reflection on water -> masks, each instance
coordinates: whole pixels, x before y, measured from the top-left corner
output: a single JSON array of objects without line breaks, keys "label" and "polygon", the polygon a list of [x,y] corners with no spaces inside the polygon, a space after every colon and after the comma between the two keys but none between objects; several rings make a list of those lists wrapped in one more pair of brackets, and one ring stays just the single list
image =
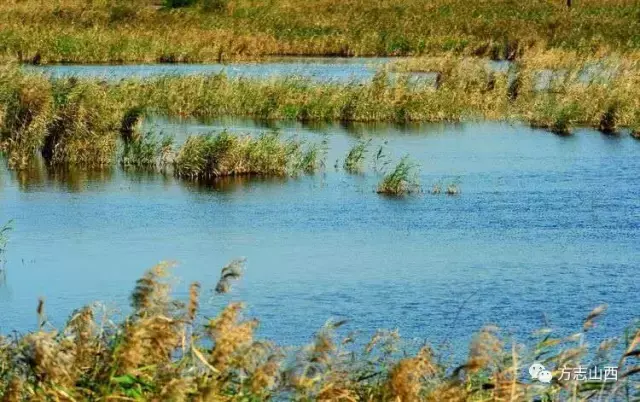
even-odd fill
[{"label": "reflection on water", "polygon": [[158,172],[141,169],[127,169],[123,170],[116,167],[88,170],[73,167],[63,168],[50,166],[41,158],[35,158],[27,168],[19,171],[8,171],[9,180],[14,181],[22,192],[62,191],[72,193],[79,193],[87,191],[114,191],[114,182],[119,182],[117,189],[128,190],[136,186],[155,185],[161,185],[167,187],[178,185],[190,191],[199,192],[235,192],[256,184],[281,186],[287,179],[282,177],[270,177],[246,175],[195,180],[179,180],[173,177],[170,169],[164,172]]},{"label": "reflection on water", "polygon": [[[228,299],[247,301],[249,315],[261,319],[260,335],[288,344],[303,344],[329,317],[349,319],[345,330],[362,330],[364,338],[375,328],[398,328],[405,337],[427,339],[435,343],[448,339],[466,343],[471,333],[487,323],[497,323],[522,342],[546,321],[562,334],[574,333],[594,306],[607,302],[610,311],[593,333],[596,338],[620,334],[640,310],[640,294],[636,291],[640,236],[640,143],[625,136],[605,136],[591,130],[578,130],[572,137],[560,137],[519,125],[488,123],[449,125],[306,125],[291,122],[274,124],[286,136],[294,135],[314,141],[329,133],[328,169],[320,174],[289,179],[230,178],[212,183],[194,183],[159,174],[114,169],[99,172],[51,171],[41,164],[23,173],[8,171],[3,160],[0,164],[0,222],[15,220],[7,257],[7,283],[0,299],[0,331],[32,329],[35,319],[29,315],[39,295],[46,297],[51,321],[58,325],[78,306],[100,299],[125,310],[131,288],[145,269],[163,259],[180,261],[174,274],[182,279],[176,293],[186,297],[190,281],[199,281],[207,293],[217,282],[220,267],[240,255],[249,258],[246,275],[232,294],[203,305],[204,313],[212,316]],[[459,180],[462,194],[457,197],[422,195],[400,199],[380,198],[374,191],[380,177],[372,169],[372,156],[381,144],[394,162],[407,153],[420,167],[419,180],[427,190],[435,183]],[[225,119],[205,123],[154,118],[144,124],[181,136],[226,128],[235,132],[257,133],[266,130],[265,124],[247,120]],[[350,147],[362,137],[372,138],[365,174],[353,176],[332,168],[336,159],[339,167]]]},{"label": "reflection on water", "polygon": [[67,191],[73,193],[82,192],[88,189],[95,189],[104,188],[105,185],[112,180],[114,172],[114,168],[92,169],[88,170],[80,168],[68,167],[63,168],[59,167],[51,167],[45,162],[43,158],[36,158],[24,169],[10,172],[10,176],[18,184],[20,189],[25,192],[36,191],[40,191],[46,189]]}]

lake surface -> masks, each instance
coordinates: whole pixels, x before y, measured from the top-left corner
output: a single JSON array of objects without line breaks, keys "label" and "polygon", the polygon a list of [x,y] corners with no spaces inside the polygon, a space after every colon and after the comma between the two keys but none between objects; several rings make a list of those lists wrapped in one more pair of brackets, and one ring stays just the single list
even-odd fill
[{"label": "lake surface", "polygon": [[[361,330],[363,340],[377,328],[398,328],[405,338],[466,345],[474,331],[493,322],[522,342],[536,329],[547,325],[566,335],[579,330],[590,309],[605,302],[610,310],[593,333],[596,338],[619,335],[640,311],[638,268],[640,260],[640,142],[626,136],[608,137],[590,130],[579,130],[573,137],[561,137],[519,125],[488,123],[401,126],[385,125],[319,125],[276,124],[285,136],[296,135],[311,141],[330,140],[326,171],[321,174],[285,180],[230,180],[215,186],[180,181],[170,176],[128,173],[118,169],[91,173],[52,173],[41,167],[20,175],[0,166],[0,222],[15,220],[7,257],[6,279],[0,288],[1,332],[35,328],[37,297],[45,296],[47,316],[59,326],[74,308],[99,299],[115,309],[125,309],[136,278],[161,259],[180,262],[174,273],[179,279],[177,294],[184,298],[189,281],[203,283],[203,309],[211,316],[229,299],[246,301],[249,315],[261,319],[260,335],[286,344],[303,345],[328,318],[349,319],[344,331]],[[349,175],[335,168],[353,143],[364,137],[372,138],[371,155],[382,145],[394,162],[407,153],[420,164],[420,179],[426,191],[435,183],[458,182],[462,192],[459,197],[425,194],[396,200],[374,193],[379,178],[370,165],[364,175]],[[202,123],[156,119],[145,126],[176,135],[177,139],[218,129],[256,133],[275,127],[252,121],[225,120]],[[248,257],[247,273],[229,296],[211,296],[221,267],[234,257]]]}]

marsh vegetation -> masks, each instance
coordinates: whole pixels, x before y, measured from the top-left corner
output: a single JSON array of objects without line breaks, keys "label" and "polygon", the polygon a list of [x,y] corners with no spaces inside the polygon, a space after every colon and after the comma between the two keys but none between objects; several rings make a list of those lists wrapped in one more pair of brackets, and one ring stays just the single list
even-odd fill
[{"label": "marsh vegetation", "polygon": [[37,64],[47,63],[197,62],[255,58],[267,55],[383,56],[440,54],[452,53],[503,59],[517,58],[523,50],[533,46],[577,50],[588,53],[599,48],[623,51],[637,50],[640,44],[637,2],[630,0],[582,0],[568,9],[564,0],[533,0],[525,2],[440,0],[427,2],[414,0],[370,1],[322,1],[311,4],[301,0],[279,0],[266,3],[243,0],[135,0],[131,1],[69,0],[43,3],[37,0],[9,1],[0,3],[0,58]]},{"label": "marsh vegetation", "polygon": [[[162,77],[147,80],[133,79],[111,82],[94,79],[63,78],[50,80],[38,74],[27,74],[12,66],[0,67],[1,148],[8,154],[10,167],[23,167],[34,153],[39,152],[52,164],[71,164],[98,167],[112,164],[119,139],[129,141],[143,113],[157,113],[169,116],[207,118],[222,116],[240,116],[261,119],[360,122],[385,121],[403,123],[414,121],[457,121],[477,119],[504,120],[520,120],[565,136],[576,126],[590,126],[609,134],[640,124],[637,105],[640,71],[637,59],[610,56],[595,64],[593,59],[575,56],[570,67],[564,66],[563,52],[524,54],[523,59],[507,71],[488,71],[485,61],[478,59],[427,58],[414,60],[412,65],[395,68],[426,69],[437,74],[437,89],[426,83],[412,83],[406,79],[391,79],[383,70],[368,84],[316,83],[300,78],[283,78],[264,81],[239,78],[232,79],[222,74],[208,76]],[[348,170],[355,169],[364,149],[360,146],[345,163]],[[539,89],[540,72],[547,68],[559,73],[551,75],[546,89]],[[130,146],[127,152],[140,154],[143,150]]]},{"label": "marsh vegetation", "polygon": [[394,168],[383,176],[377,188],[377,192],[380,194],[384,194],[398,196],[419,192],[420,188],[417,171],[417,165],[410,160],[408,156],[405,156],[398,162]]},{"label": "marsh vegetation", "polygon": [[[406,350],[397,331],[379,331],[362,346],[356,346],[354,335],[340,335],[350,324],[344,321],[329,321],[317,331],[309,345],[301,348],[286,348],[269,341],[255,338],[259,322],[245,317],[243,304],[233,301],[221,309],[216,318],[201,317],[202,294],[208,285],[195,282],[190,285],[186,301],[172,298],[169,264],[160,264],[147,272],[137,282],[131,294],[131,311],[122,321],[116,322],[97,304],[80,308],[72,314],[64,328],[57,330],[47,322],[46,303],[40,299],[37,309],[39,328],[30,333],[0,338],[0,395],[3,401],[38,400],[100,400],[104,399],[226,401],[266,400],[270,399],[311,400],[491,401],[496,399],[561,401],[566,400],[633,400],[639,396],[637,355],[640,339],[638,328],[631,328],[623,336],[589,347],[589,332],[607,308],[600,306],[587,315],[580,328],[573,336],[559,337],[546,328],[538,332],[530,345],[519,344],[494,327],[483,328],[472,339],[467,357],[460,365],[452,365],[442,350],[426,344],[417,351]],[[557,378],[564,367],[599,367],[608,364],[619,366],[618,381],[587,382],[571,379],[554,381],[547,386],[524,380],[527,367],[534,361],[542,361]],[[221,281],[240,278],[243,260],[233,262],[222,270]]]}]

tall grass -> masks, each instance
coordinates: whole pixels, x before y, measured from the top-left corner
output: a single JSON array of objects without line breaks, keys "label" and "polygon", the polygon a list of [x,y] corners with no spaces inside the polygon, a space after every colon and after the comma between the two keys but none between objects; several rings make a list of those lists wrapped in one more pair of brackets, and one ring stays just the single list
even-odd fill
[{"label": "tall grass", "polygon": [[[287,348],[255,337],[258,321],[244,317],[244,305],[232,301],[214,318],[202,317],[201,293],[206,284],[192,283],[185,301],[171,298],[170,264],[160,264],[150,270],[136,283],[131,295],[131,313],[119,322],[113,320],[97,305],[83,307],[72,313],[65,327],[58,331],[46,324],[44,300],[37,306],[42,324],[36,332],[0,338],[0,396],[3,401],[38,400],[121,400],[204,401],[312,400],[377,401],[523,401],[610,400],[631,401],[639,396],[637,351],[640,344],[640,328],[632,327],[627,335],[590,346],[588,333],[606,309],[599,306],[588,315],[575,335],[561,338],[546,328],[536,334],[529,344],[517,344],[495,327],[482,328],[469,343],[468,357],[459,365],[448,365],[443,350],[426,345],[416,352],[405,352],[398,331],[378,331],[362,348],[353,346],[353,334],[341,339],[339,332],[348,322],[330,321],[317,331],[309,345],[301,348]],[[618,365],[618,382],[583,382],[573,379],[558,379],[563,367]],[[540,361],[554,373],[555,380],[546,387],[531,381],[526,370],[535,361]],[[233,263],[223,269],[221,279],[233,271]],[[614,356],[621,349],[621,357]]]},{"label": "tall grass", "polygon": [[94,82],[85,82],[78,84],[70,81],[65,83],[68,87],[60,92],[54,93],[57,103],[57,112],[49,125],[42,152],[43,156],[53,164],[66,164],[99,167],[112,165],[118,141],[118,128],[121,118],[120,106],[110,98],[100,83]]},{"label": "tall grass", "polygon": [[347,172],[352,173],[361,173],[364,169],[364,164],[368,150],[371,140],[361,140],[356,143],[349,151],[343,163],[343,167]]},{"label": "tall grass", "polygon": [[377,187],[377,193],[398,196],[414,193],[420,191],[420,186],[416,169],[418,168],[414,163],[409,160],[408,156],[404,156],[399,162],[394,169],[384,175]]},{"label": "tall grass", "polygon": [[169,166],[173,163],[173,138],[169,136],[159,136],[153,132],[148,132],[133,139],[124,141],[122,152],[119,159],[121,166],[126,169],[130,168],[135,169],[154,170],[162,170]]},{"label": "tall grass", "polygon": [[177,153],[174,163],[175,172],[178,176],[193,179],[210,179],[223,176],[256,175],[273,176],[283,176],[305,172],[311,172],[318,168],[320,155],[316,147],[312,146],[306,150],[301,142],[294,139],[282,141],[278,133],[265,133],[256,138],[248,136],[234,136],[225,131],[215,135],[197,136],[190,136]]},{"label": "tall grass", "polygon": [[[157,113],[171,116],[205,118],[220,116],[240,116],[264,119],[282,119],[304,121],[385,121],[403,123],[410,121],[454,121],[479,119],[524,121],[560,134],[569,134],[574,126],[589,126],[606,132],[639,126],[638,95],[640,88],[640,64],[637,60],[613,54],[596,62],[592,58],[574,56],[575,65],[569,68],[563,65],[561,53],[526,53],[510,72],[490,71],[483,60],[446,58],[424,59],[422,67],[433,70],[441,77],[437,89],[428,84],[413,84],[407,79],[392,79],[382,71],[369,83],[316,83],[308,80],[289,78],[267,80],[231,79],[222,74],[208,76],[166,77],[105,82],[94,79],[55,79],[50,81],[39,75],[26,74],[13,67],[0,67],[0,150],[7,152],[11,168],[24,168],[33,154],[40,152],[54,165],[105,166],[114,163],[119,138],[130,141],[145,113]],[[539,77],[543,67],[556,67],[547,88],[539,88]]]},{"label": "tall grass", "polygon": [[53,97],[50,83],[40,77],[26,76],[20,74],[10,73],[6,78],[10,88],[5,88],[2,99],[4,115],[1,120],[2,124],[0,128],[0,142],[4,143],[3,147],[9,156],[9,166],[18,169],[22,169],[26,167],[34,154],[42,149],[49,126],[53,117]]},{"label": "tall grass", "polygon": [[547,49],[568,49],[591,53],[594,48],[608,48],[624,51],[637,49],[640,45],[637,2],[630,0],[585,0],[567,10],[563,1],[530,0],[525,2],[442,0],[343,1],[329,0],[310,3],[302,0],[281,0],[266,2],[227,0],[133,0],[129,1],[67,0],[44,2],[37,0],[10,0],[0,3],[0,58],[36,63],[73,62],[77,63],[168,62],[196,62],[258,57],[268,55],[389,56],[451,53],[490,57],[496,59],[513,59],[532,46]]}]

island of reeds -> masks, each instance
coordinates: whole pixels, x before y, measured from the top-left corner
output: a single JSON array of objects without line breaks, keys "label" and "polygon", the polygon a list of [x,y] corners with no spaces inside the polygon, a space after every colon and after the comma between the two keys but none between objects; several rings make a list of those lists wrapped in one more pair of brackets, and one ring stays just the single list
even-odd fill
[{"label": "island of reeds", "polygon": [[319,1],[289,0],[262,1],[246,0],[6,0],[0,3],[0,58],[36,64],[52,63],[213,62],[278,55],[333,56],[380,56],[458,54],[504,59],[516,59],[522,50],[534,46],[550,49],[567,49],[590,53],[596,48],[626,52],[640,48],[640,23],[636,0],[539,0],[517,1],[492,0],[478,1],[454,0],[375,0],[323,0]]},{"label": "island of reeds", "polygon": [[[169,143],[159,147],[150,145],[147,138],[139,133],[139,120],[150,113],[176,117],[210,118],[220,116],[240,116],[258,119],[282,119],[306,122],[315,121],[384,121],[400,123],[415,121],[459,121],[479,119],[519,121],[563,135],[569,135],[576,126],[592,127],[608,135],[615,135],[626,131],[636,136],[640,125],[640,58],[611,54],[585,57],[576,53],[568,59],[567,52],[545,52],[530,52],[507,69],[495,70],[484,59],[443,57],[410,59],[393,64],[390,71],[381,71],[368,83],[320,83],[293,77],[265,80],[230,78],[223,74],[181,77],[172,76],[114,81],[71,78],[50,79],[43,75],[27,73],[15,66],[0,67],[0,150],[7,154],[11,168],[25,166],[33,155],[40,153],[53,164],[104,166],[114,163],[120,139],[127,144],[123,164],[150,164],[149,156],[169,150]],[[217,139],[195,138],[188,141],[171,162],[185,165],[177,171],[183,176],[198,177],[222,175],[227,168],[206,160],[219,156],[223,149],[234,149],[245,156],[234,155],[236,165],[228,170],[228,174],[261,173],[248,165],[268,155],[271,160],[258,162],[262,171],[280,174],[294,164],[301,170],[313,170],[314,161],[292,162],[303,158],[300,144],[275,145],[272,138],[264,138],[255,143],[226,136]],[[364,149],[356,149],[344,166],[349,171],[357,171]],[[429,71],[433,81],[413,83],[407,75],[414,71]],[[308,150],[307,158],[318,154],[317,150]],[[281,164],[276,170],[265,164]]]},{"label": "island of reeds", "polygon": [[[324,327],[315,330],[315,335],[307,346],[296,348],[285,347],[256,337],[259,320],[244,317],[242,303],[233,302],[224,307],[216,317],[206,318],[201,315],[201,293],[211,284],[191,283],[187,300],[172,299],[168,264],[159,264],[138,280],[131,294],[131,312],[117,323],[98,305],[84,306],[73,312],[63,328],[55,329],[47,322],[47,304],[41,299],[37,304],[38,327],[31,332],[0,337],[0,401],[92,401],[115,400],[182,401],[261,401],[265,400],[328,401],[567,401],[632,401],[640,397],[638,354],[640,346],[640,328],[631,328],[619,337],[592,344],[588,342],[590,330],[606,310],[606,306],[598,307],[588,314],[573,336],[561,337],[544,328],[535,334],[535,341],[528,345],[517,343],[495,327],[481,328],[462,355],[468,356],[457,364],[449,363],[440,350],[426,343],[418,350],[407,351],[397,331],[380,330],[359,347],[352,335],[342,336],[341,328],[350,326],[348,321],[328,321]],[[576,378],[562,379],[560,373],[568,367],[601,367],[605,365],[617,366],[617,381],[582,381]],[[242,275],[243,260],[237,260],[222,269],[220,280],[214,289],[218,293],[230,292],[233,282]],[[527,369],[534,362],[543,362],[555,379],[548,385],[529,379]]]}]

